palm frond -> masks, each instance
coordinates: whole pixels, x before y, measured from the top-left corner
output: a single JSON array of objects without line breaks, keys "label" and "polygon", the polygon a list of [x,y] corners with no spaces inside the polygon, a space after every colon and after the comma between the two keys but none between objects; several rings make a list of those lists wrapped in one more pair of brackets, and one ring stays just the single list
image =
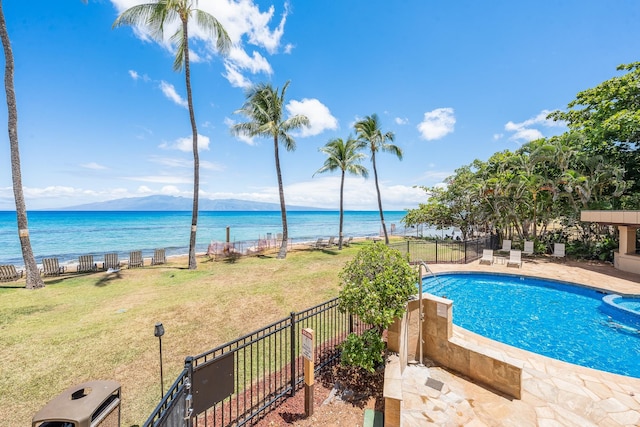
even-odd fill
[{"label": "palm frond", "polygon": [[213,36],[216,40],[216,48],[220,53],[224,54],[228,53],[232,43],[230,38],[227,32],[220,22],[215,17],[208,13],[196,8],[195,12],[196,24]]}]

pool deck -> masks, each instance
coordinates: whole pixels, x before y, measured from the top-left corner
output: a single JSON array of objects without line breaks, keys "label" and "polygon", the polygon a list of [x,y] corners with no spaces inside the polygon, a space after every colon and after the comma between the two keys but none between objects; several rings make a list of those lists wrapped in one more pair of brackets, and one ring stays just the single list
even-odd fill
[{"label": "pool deck", "polygon": [[[454,325],[454,335],[524,362],[522,378],[522,398],[518,400],[508,398],[424,360],[425,366],[414,365],[407,367],[402,378],[403,397],[401,419],[403,427],[434,425],[441,426],[560,426],[640,426],[640,379],[613,374],[563,362],[493,341]],[[509,267],[503,264],[480,265],[478,261],[465,265],[442,264],[429,266],[434,273],[453,271],[493,272],[535,276],[571,282],[624,294],[640,294],[640,275],[622,272],[604,264],[543,258],[524,258],[523,268]]]}]

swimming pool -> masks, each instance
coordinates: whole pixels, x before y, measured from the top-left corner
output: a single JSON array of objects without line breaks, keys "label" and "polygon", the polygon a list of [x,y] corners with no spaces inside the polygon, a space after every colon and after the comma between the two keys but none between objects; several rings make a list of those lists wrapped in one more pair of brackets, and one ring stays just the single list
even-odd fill
[{"label": "swimming pool", "polygon": [[453,300],[453,323],[488,338],[543,355],[576,364],[614,373],[640,378],[640,332],[634,320],[623,312],[614,314],[603,309],[606,305],[601,301],[605,294],[569,283],[521,276],[477,273],[444,273],[423,278],[423,291]]}]

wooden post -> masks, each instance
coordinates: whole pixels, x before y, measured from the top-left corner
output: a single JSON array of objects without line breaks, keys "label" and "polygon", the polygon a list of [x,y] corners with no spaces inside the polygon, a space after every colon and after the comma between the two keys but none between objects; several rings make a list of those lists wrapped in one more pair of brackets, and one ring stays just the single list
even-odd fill
[{"label": "wooden post", "polygon": [[305,397],[305,416],[308,417],[313,414],[314,386],[314,333],[313,329],[308,328],[304,328],[301,330],[302,334],[302,354],[304,359]]}]

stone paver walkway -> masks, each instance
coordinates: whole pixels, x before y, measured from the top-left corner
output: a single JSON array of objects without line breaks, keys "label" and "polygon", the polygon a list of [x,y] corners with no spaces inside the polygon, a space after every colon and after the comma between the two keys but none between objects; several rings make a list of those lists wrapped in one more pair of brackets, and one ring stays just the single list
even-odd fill
[{"label": "stone paver walkway", "polygon": [[[563,362],[493,341],[454,325],[454,335],[524,362],[522,400],[510,399],[456,375],[425,360],[425,366],[408,366],[402,378],[403,405],[401,422],[404,427],[435,425],[440,426],[540,426],[544,427],[567,426],[640,426],[640,379],[603,372]],[[476,262],[466,265],[429,265],[432,272],[457,271],[480,271],[529,275],[566,281],[627,294],[640,294],[640,276],[615,270],[612,266],[594,263],[582,263],[566,261],[551,261],[546,258],[527,259],[521,269],[502,265],[480,265]]]}]

